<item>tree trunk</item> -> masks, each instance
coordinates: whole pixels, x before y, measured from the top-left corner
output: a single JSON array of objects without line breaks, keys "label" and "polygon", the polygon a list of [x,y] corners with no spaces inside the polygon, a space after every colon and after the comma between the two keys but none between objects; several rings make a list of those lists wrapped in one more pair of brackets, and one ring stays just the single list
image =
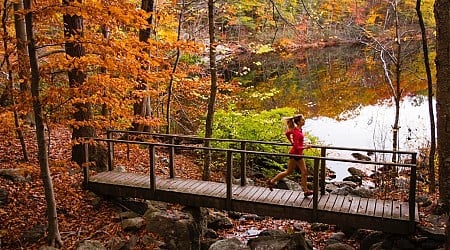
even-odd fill
[{"label": "tree trunk", "polygon": [[[401,77],[402,55],[402,51],[401,36],[399,30],[400,29],[398,8],[397,2],[392,3],[395,17],[395,48],[394,57],[396,53],[395,69],[396,75],[395,84],[396,84],[394,93],[395,107],[395,118],[393,128],[393,150],[394,152],[398,150],[398,137],[400,126],[399,127],[400,107],[400,101],[402,97],[402,93],[400,83]],[[394,153],[392,157],[392,162],[398,162],[397,155]]]},{"label": "tree trunk", "polygon": [[30,89],[29,82],[28,78],[30,74],[28,53],[27,46],[26,31],[25,22],[23,16],[19,12],[23,10],[23,5],[22,1],[18,1],[18,3],[14,3],[14,18],[16,34],[16,38],[17,44],[16,44],[19,61],[18,60],[19,68],[19,79],[23,81],[20,82],[20,89],[23,94],[29,94]]},{"label": "tree trunk", "polygon": [[[9,50],[8,52],[8,42],[7,25],[8,13],[9,9],[7,0],[4,0],[2,8],[2,28],[4,33],[3,36],[3,43],[4,47],[5,59],[9,58],[10,52]],[[13,83],[12,79],[8,77],[8,78],[5,84],[5,88],[4,91],[0,97],[0,106],[4,107],[9,106],[13,104]],[[12,75],[11,66],[7,64],[7,73],[10,77]]]},{"label": "tree trunk", "polygon": [[[166,130],[166,134],[170,134],[171,132],[171,102],[173,93],[173,89],[174,75],[177,69],[181,55],[181,52],[179,48],[177,48],[176,58],[172,69],[172,74],[171,74],[167,92],[168,99],[167,97],[166,114],[166,119],[167,125]],[[180,40],[182,24],[183,24],[183,16],[185,8],[185,1],[183,0],[182,3],[181,9],[179,15],[178,25],[177,32],[177,41],[179,41]]]},{"label": "tree trunk", "polygon": [[[7,72],[7,79],[6,86],[11,86],[6,88],[5,92],[10,92],[6,96],[11,101],[14,117],[14,122],[16,134],[20,141],[22,149],[23,157],[24,161],[28,162],[28,155],[24,138],[20,124],[19,119],[16,102],[16,95],[12,87],[14,82],[14,76],[10,60],[10,55],[11,51],[10,51],[8,46],[9,42],[9,35],[7,27],[8,17],[7,12],[8,14],[9,9],[7,0],[4,0],[2,18],[3,42],[3,47],[5,52],[4,57],[4,63],[6,64]],[[27,59],[19,57],[20,59],[26,61]]]},{"label": "tree trunk", "polygon": [[[23,1],[19,1],[13,4],[14,6],[14,19],[16,35],[16,43],[17,53],[19,68],[18,77],[20,81],[20,97],[19,101],[23,103],[30,99],[26,97],[30,95],[30,88],[29,81],[30,71],[29,58],[26,41],[27,41],[26,37],[25,22],[24,18],[19,12],[23,10]],[[15,124],[17,132],[21,145],[24,158],[24,161],[28,161],[28,154],[25,141],[23,135],[21,126],[19,122],[19,116],[16,108],[15,107],[14,116]],[[25,120],[33,126],[35,125],[33,112],[31,110],[27,110],[27,114]]]},{"label": "tree trunk", "polygon": [[433,107],[433,85],[430,65],[429,58],[427,40],[427,35],[425,26],[421,10],[421,0],[417,0],[416,5],[416,10],[418,17],[421,30],[422,40],[422,44],[424,56],[424,63],[426,71],[427,79],[428,101],[428,105],[430,120],[430,138],[431,142],[429,154],[429,159],[428,164],[429,168],[430,192],[435,194],[436,190],[436,186],[435,163],[436,139],[434,110]]},{"label": "tree trunk", "polygon": [[[150,118],[152,115],[151,100],[149,96],[146,96],[134,104],[134,114],[136,118]],[[141,9],[149,13],[154,12],[154,0],[142,0],[141,5]],[[139,30],[139,41],[147,42],[151,35],[152,29],[148,28]],[[150,127],[142,124],[138,122],[133,122],[133,131],[151,131]],[[139,85],[137,89],[142,90],[149,90],[148,83],[141,79],[139,81]],[[151,16],[147,20],[148,24],[151,25],[153,21],[152,20],[153,15],[149,15]],[[148,65],[147,67],[144,63],[141,69],[145,70],[149,70]]]},{"label": "tree trunk", "polygon": [[33,107],[35,115],[36,127],[36,132],[38,148],[38,154],[41,177],[43,181],[45,195],[47,206],[47,216],[48,228],[47,243],[51,246],[59,248],[63,246],[61,237],[58,226],[58,220],[53,186],[49,168],[48,155],[46,144],[45,135],[43,113],[42,105],[39,94],[40,82],[39,68],[36,47],[36,43],[34,39],[33,24],[33,12],[29,11],[32,9],[32,4],[31,0],[24,0],[25,9],[28,11],[25,17],[28,44],[28,48],[30,60],[31,74],[31,89],[33,100]]},{"label": "tree trunk", "polygon": [[[434,12],[436,24],[436,37],[437,45],[436,49],[437,53],[435,62],[436,64],[436,95],[437,129],[437,143],[439,163],[439,188],[440,200],[445,206],[447,213],[449,212],[450,202],[450,0],[436,0],[434,4]],[[446,232],[447,239],[445,249],[450,249],[450,221],[447,221]]]},{"label": "tree trunk", "polygon": [[[394,152],[398,151],[398,138],[400,126],[399,128],[400,105],[400,99],[398,99],[402,97],[395,96],[397,97],[394,97],[395,101],[395,113],[393,129],[393,134],[392,141],[393,139],[392,149]],[[392,158],[392,162],[397,162],[397,154],[395,153],[393,153]]]},{"label": "tree trunk", "polygon": [[[103,37],[107,42],[109,40],[110,30],[106,25],[102,25],[101,29]],[[106,120],[110,115],[110,110],[106,104],[102,104],[101,114],[105,117]],[[100,73],[107,74],[106,67],[102,66],[100,70],[102,72]],[[102,55],[102,59],[104,60],[106,59],[106,55]],[[105,96],[106,98],[106,94],[107,90],[105,90]]]},{"label": "tree trunk", "polygon": [[[210,96],[208,102],[207,114],[206,118],[205,131],[205,138],[211,138],[213,133],[212,128],[215,109],[215,102],[217,90],[217,80],[216,57],[216,49],[215,36],[214,13],[214,0],[208,0],[208,10],[209,32],[209,44],[210,48],[209,52],[210,66],[211,81],[210,92]],[[204,180],[209,180],[210,176],[211,151],[207,150],[206,155],[202,178]],[[205,148],[210,146],[210,140],[205,140],[204,144]]]},{"label": "tree trunk", "polygon": [[[64,28],[64,35],[66,39],[73,39],[65,43],[65,48],[66,54],[72,58],[79,58],[85,56],[86,53],[83,44],[76,41],[75,37],[83,37],[83,18],[75,14],[63,14]],[[92,121],[92,111],[91,104],[87,102],[79,103],[74,104],[75,112],[73,116],[76,122],[80,122],[84,125],[78,126],[74,126],[72,129],[72,138],[75,142],[81,138],[86,137],[92,137],[95,135],[95,131],[93,127],[85,124],[84,122]],[[74,89],[79,87],[86,81],[86,74],[78,68],[73,67],[68,71],[69,87]],[[72,147],[72,160],[81,166],[84,160],[84,147],[79,143],[75,143]],[[69,4],[75,0],[63,0],[64,5],[71,5]],[[81,3],[81,0],[77,1]]]}]

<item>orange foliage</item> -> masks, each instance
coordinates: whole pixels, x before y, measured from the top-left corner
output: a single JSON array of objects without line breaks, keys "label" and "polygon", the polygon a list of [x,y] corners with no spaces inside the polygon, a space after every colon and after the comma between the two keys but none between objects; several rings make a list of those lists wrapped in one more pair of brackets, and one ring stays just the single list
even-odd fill
[{"label": "orange foliage", "polygon": [[[176,72],[172,72],[175,62],[174,53],[178,48],[182,55],[196,55],[202,52],[202,46],[191,41],[177,39],[177,21],[180,8],[174,1],[158,2],[157,12],[153,13],[146,13],[140,9],[137,1],[133,2],[113,0],[109,1],[91,0],[80,3],[75,1],[69,6],[63,6],[60,1],[42,0],[34,5],[36,36],[40,58],[41,93],[44,109],[46,122],[56,122],[68,126],[93,126],[98,129],[109,128],[127,128],[135,118],[133,112],[133,104],[144,97],[149,97],[154,111],[151,118],[139,119],[155,127],[165,123],[165,114],[168,86],[171,75],[175,76],[171,108],[173,116],[181,110],[190,109],[195,112],[187,114],[194,117],[202,113],[199,109],[207,103],[201,96],[207,96],[209,91],[209,79],[203,69],[188,61],[179,61]],[[84,24],[83,37],[73,36],[65,40],[64,36],[62,14],[75,14],[83,17]],[[74,107],[74,103],[89,103],[93,108],[94,119],[88,123],[73,122],[72,114],[77,111]],[[87,73],[86,81],[77,88],[69,88],[67,73],[73,67]],[[82,44],[86,51],[86,55],[79,58],[71,58],[64,53],[64,42],[73,42]],[[139,29],[151,28],[157,34],[146,42],[139,41],[138,35]],[[30,109],[29,98],[18,98],[18,107],[25,111]],[[12,54],[13,68],[17,72],[17,62],[21,59]],[[151,14],[156,21],[150,27],[147,20]],[[142,82],[146,85],[146,91],[136,90]],[[108,31],[108,38],[101,31],[105,26]],[[109,114],[102,114],[101,109],[107,109]],[[10,34],[14,34],[12,21]]]}]

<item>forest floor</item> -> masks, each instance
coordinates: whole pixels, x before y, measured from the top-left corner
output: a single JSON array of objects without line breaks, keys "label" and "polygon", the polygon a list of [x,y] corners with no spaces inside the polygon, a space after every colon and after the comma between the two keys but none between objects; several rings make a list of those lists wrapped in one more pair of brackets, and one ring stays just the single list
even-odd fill
[{"label": "forest floor", "polygon": [[[60,127],[51,127],[50,132],[49,162],[57,206],[59,228],[64,244],[63,249],[74,249],[79,242],[88,239],[100,241],[104,243],[113,236],[129,239],[133,235],[122,230],[121,224],[113,219],[118,211],[118,207],[111,202],[104,200],[94,207],[95,196],[82,188],[81,183],[83,178],[81,168],[70,162],[71,152],[70,130]],[[34,130],[28,127],[24,132],[28,154],[30,162],[22,162],[23,155],[19,140],[15,137],[15,131],[0,129],[0,161],[0,169],[19,169],[29,176],[29,180],[22,182],[15,182],[0,176],[0,188],[8,192],[8,199],[5,205],[0,202],[0,249],[36,249],[45,244],[45,237],[34,243],[24,242],[22,236],[23,232],[37,226],[47,224],[46,211],[46,202],[37,157],[37,147]],[[318,232],[311,230],[311,224],[295,220],[279,220],[271,218],[266,218],[262,220],[234,220],[234,228],[219,232],[220,236],[228,238],[235,236],[244,239],[248,233],[266,229],[281,229],[286,231],[301,230],[306,231],[306,237],[312,240],[316,249],[322,249],[326,240],[336,231],[332,225],[328,230]],[[146,170],[147,154],[142,152],[143,148],[132,148],[129,158],[124,148],[121,157],[127,160],[117,162],[129,172]],[[191,155],[182,156],[183,166],[176,170],[179,177],[200,178],[201,174],[195,156]],[[350,238],[347,243],[358,249],[358,243]],[[165,168],[161,167],[158,174],[168,174]],[[216,179],[220,179],[221,175],[212,175]],[[140,234],[151,234],[144,230]],[[421,214],[430,212],[425,210]],[[157,234],[151,237],[158,238]],[[174,205],[174,210],[178,207]]]}]

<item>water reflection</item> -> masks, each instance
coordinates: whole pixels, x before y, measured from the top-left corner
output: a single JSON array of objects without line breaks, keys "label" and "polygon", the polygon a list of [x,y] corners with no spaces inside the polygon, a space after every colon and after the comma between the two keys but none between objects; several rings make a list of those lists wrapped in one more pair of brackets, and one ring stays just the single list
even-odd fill
[{"label": "water reflection", "polygon": [[[237,108],[243,110],[268,110],[281,107],[292,107],[309,117],[304,129],[311,134],[316,136],[326,145],[341,147],[382,149],[392,150],[392,126],[394,122],[394,108],[390,100],[392,93],[386,82],[378,53],[363,46],[344,46],[305,50],[294,53],[273,53],[249,55],[238,58],[227,66],[229,71],[236,72],[232,77],[246,90],[240,93],[240,99],[236,104]],[[420,49],[421,43],[411,43],[404,55],[401,77],[401,87],[407,97],[401,102],[400,115],[400,128],[398,142],[401,150],[414,151],[429,141],[429,120],[427,99],[419,94],[426,93],[427,88],[426,81],[417,76],[425,76]],[[347,176],[348,163],[341,163],[345,166],[330,162],[328,166],[337,172],[337,180]],[[341,153],[335,156],[352,158],[350,152]]]},{"label": "water reflection", "polygon": [[[228,66],[228,70],[236,72],[234,79],[246,90],[239,94],[241,98],[237,104],[237,108],[244,110],[267,110],[282,107],[294,107],[303,113],[312,116],[324,116],[339,119],[339,115],[348,110],[355,110],[363,106],[374,105],[381,99],[391,98],[392,94],[386,81],[378,54],[362,46],[353,45],[306,50],[293,53],[268,53],[239,58]],[[420,50],[414,47],[408,54],[408,60],[405,59],[401,77],[401,87],[405,94],[418,94],[427,89],[426,82],[417,76],[423,75],[423,67],[421,63]]]},{"label": "water reflection", "polygon": [[[342,120],[338,120],[326,117],[316,117],[307,119],[304,127],[304,131],[316,137],[325,145],[343,147],[381,149],[392,150],[392,132],[391,127],[394,120],[394,107],[387,102],[376,105],[371,105],[358,108],[355,113],[350,114],[345,114],[348,119]],[[411,151],[417,151],[418,148],[428,143],[430,139],[430,126],[427,100],[422,96],[412,96],[403,98],[401,103],[400,120],[399,143],[400,150]],[[330,162],[326,165],[336,172],[338,181],[350,174],[346,171],[350,163],[342,163]],[[352,158],[351,151],[342,151],[338,152],[330,152],[331,156],[347,158]]]}]

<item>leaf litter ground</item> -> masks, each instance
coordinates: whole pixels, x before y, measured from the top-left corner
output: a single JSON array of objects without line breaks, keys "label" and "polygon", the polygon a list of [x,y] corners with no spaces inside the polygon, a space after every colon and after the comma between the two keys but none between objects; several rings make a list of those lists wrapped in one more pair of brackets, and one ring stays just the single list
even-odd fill
[{"label": "leaf litter ground", "polygon": [[[70,130],[62,127],[52,127],[50,133],[49,162],[57,206],[59,228],[64,244],[63,249],[74,249],[78,243],[88,239],[100,241],[104,244],[113,237],[119,237],[123,239],[136,238],[132,233],[122,230],[121,224],[114,219],[121,209],[110,201],[99,199],[91,193],[83,189],[81,185],[83,177],[80,168],[70,162],[71,154]],[[0,177],[0,187],[8,193],[8,202],[0,207],[0,249],[36,249],[45,244],[45,237],[41,237],[38,241],[31,243],[23,241],[22,233],[39,225],[46,225],[46,201],[38,164],[36,140],[34,130],[29,128],[24,131],[30,162],[22,162],[23,155],[18,139],[3,139],[0,143],[0,169],[19,169],[30,179],[22,182],[16,182],[6,178]],[[234,228],[221,230],[217,233],[223,238],[237,237],[244,242],[266,229],[279,229],[288,232],[302,230],[306,232],[306,237],[311,239],[315,248],[322,249],[330,235],[336,231],[334,225],[323,231],[311,231],[311,224],[302,221],[292,220],[280,220],[268,217],[259,219],[233,220]],[[144,148],[137,146],[127,147],[123,146],[116,149],[116,164],[124,167],[126,171],[143,173],[148,172],[148,151]],[[177,161],[184,164],[177,164],[176,172],[179,177],[194,179],[201,179],[201,173],[197,154],[183,152],[177,155]],[[168,175],[169,170],[165,163],[167,155],[163,153],[158,153],[157,174]],[[160,240],[158,235],[141,230],[138,239],[146,235]],[[143,245],[138,241],[135,249],[153,249],[153,245]],[[212,179],[217,180],[223,179],[221,174],[213,171]],[[351,238],[347,243],[357,248],[357,242]],[[10,138],[11,134],[0,131],[2,138]],[[178,205],[173,205],[171,209],[180,209]]]}]

